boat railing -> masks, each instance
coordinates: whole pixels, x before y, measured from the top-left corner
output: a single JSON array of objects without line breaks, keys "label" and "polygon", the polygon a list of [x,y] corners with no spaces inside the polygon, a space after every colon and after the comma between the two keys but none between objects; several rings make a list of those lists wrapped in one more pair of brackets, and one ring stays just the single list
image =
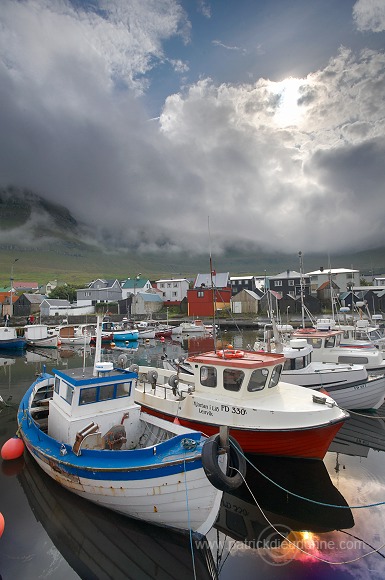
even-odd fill
[{"label": "boat railing", "polygon": [[[167,393],[170,392],[179,400],[183,400],[186,396],[195,390],[194,385],[190,382],[179,377],[175,374],[173,374],[168,377],[165,376],[162,378],[167,379],[167,382],[159,382],[157,377],[151,376],[147,373],[143,372],[138,374],[138,383],[143,384],[143,393],[154,391],[157,389],[163,390],[163,398],[167,400]],[[180,388],[180,384],[187,388]],[[150,388],[147,390],[147,386]]]}]

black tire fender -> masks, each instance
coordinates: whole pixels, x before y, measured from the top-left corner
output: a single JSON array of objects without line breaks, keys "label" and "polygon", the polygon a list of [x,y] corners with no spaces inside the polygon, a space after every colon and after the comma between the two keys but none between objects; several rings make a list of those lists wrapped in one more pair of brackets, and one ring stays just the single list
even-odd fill
[{"label": "black tire fender", "polygon": [[229,451],[227,461],[227,469],[225,474],[221,469],[218,463],[218,459],[220,447],[220,436],[219,433],[208,438],[205,442],[202,448],[202,462],[203,468],[207,477],[213,486],[220,490],[230,492],[238,488],[243,483],[247,468],[246,461],[242,450],[239,444],[233,437],[229,436]]}]

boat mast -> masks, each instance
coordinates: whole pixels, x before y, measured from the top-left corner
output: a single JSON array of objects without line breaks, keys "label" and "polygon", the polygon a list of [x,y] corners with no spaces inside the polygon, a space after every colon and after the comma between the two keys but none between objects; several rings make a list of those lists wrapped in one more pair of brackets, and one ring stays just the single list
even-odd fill
[{"label": "boat mast", "polygon": [[214,285],[213,276],[214,272],[212,262],[211,243],[210,228],[209,215],[208,218],[208,225],[209,247],[209,256],[210,274],[211,288],[212,292],[213,304],[213,330],[214,350],[216,353],[216,289]]},{"label": "boat mast", "polygon": [[98,374],[96,367],[97,363],[101,362],[101,353],[102,331],[102,317],[100,313],[97,313],[97,320],[96,337],[96,341],[95,354],[94,361],[93,376],[97,376]]},{"label": "boat mast", "polygon": [[299,251],[298,254],[299,258],[300,270],[300,285],[301,305],[302,329],[303,328],[305,328],[305,323],[304,302],[304,295],[303,274],[303,256],[302,251]]}]

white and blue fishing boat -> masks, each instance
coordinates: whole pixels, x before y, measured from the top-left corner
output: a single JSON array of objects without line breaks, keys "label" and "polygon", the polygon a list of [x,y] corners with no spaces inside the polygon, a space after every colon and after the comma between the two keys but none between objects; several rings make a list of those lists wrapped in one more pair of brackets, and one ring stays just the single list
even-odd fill
[{"label": "white and blue fishing boat", "polygon": [[26,348],[26,342],[25,338],[17,335],[17,331],[15,327],[10,327],[4,326],[6,327],[0,327],[0,349],[9,350],[20,350]]},{"label": "white and blue fishing boat", "polygon": [[[94,367],[63,370],[54,369],[52,375],[44,371],[32,384],[21,401],[18,412],[19,432],[33,458],[46,473],[64,487],[84,498],[117,512],[152,523],[181,530],[195,531],[204,534],[213,526],[219,510],[222,492],[210,483],[202,459],[202,451],[209,440],[201,433],[145,414],[134,401],[134,390],[137,374],[128,369],[114,368],[112,362],[99,362],[96,356]],[[218,467],[224,471],[227,460],[227,453],[218,456]],[[100,337],[96,351],[100,351]]]},{"label": "white and blue fishing boat", "polygon": [[129,323],[122,323],[121,325],[117,325],[112,322],[103,322],[102,328],[102,332],[112,332],[113,341],[137,341],[139,337],[139,330],[129,325]]}]

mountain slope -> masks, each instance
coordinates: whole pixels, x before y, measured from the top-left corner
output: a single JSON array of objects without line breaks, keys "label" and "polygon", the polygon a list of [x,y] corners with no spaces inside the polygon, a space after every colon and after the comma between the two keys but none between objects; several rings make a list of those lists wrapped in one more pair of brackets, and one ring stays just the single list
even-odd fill
[{"label": "mountain slope", "polygon": [[[168,254],[163,251],[155,253],[140,253],[133,249],[114,251],[97,241],[91,229],[79,221],[64,207],[47,201],[42,197],[30,191],[13,188],[0,189],[0,286],[8,285],[12,266],[14,279],[44,283],[51,279],[69,283],[81,284],[97,277],[114,278],[123,278],[136,275],[140,272],[152,279],[163,277],[193,277],[199,272],[209,272],[209,256],[175,252]],[[289,254],[267,253],[256,248],[252,250],[248,249],[244,251],[237,249],[213,257],[214,268],[218,271],[228,271],[232,275],[252,274],[269,275],[287,270],[299,270],[298,255]],[[304,271],[316,270],[321,266],[337,268],[341,267],[359,269],[361,273],[379,275],[385,272],[385,249],[379,248],[369,251],[327,256],[306,254],[306,248],[301,248],[304,255]]]}]

